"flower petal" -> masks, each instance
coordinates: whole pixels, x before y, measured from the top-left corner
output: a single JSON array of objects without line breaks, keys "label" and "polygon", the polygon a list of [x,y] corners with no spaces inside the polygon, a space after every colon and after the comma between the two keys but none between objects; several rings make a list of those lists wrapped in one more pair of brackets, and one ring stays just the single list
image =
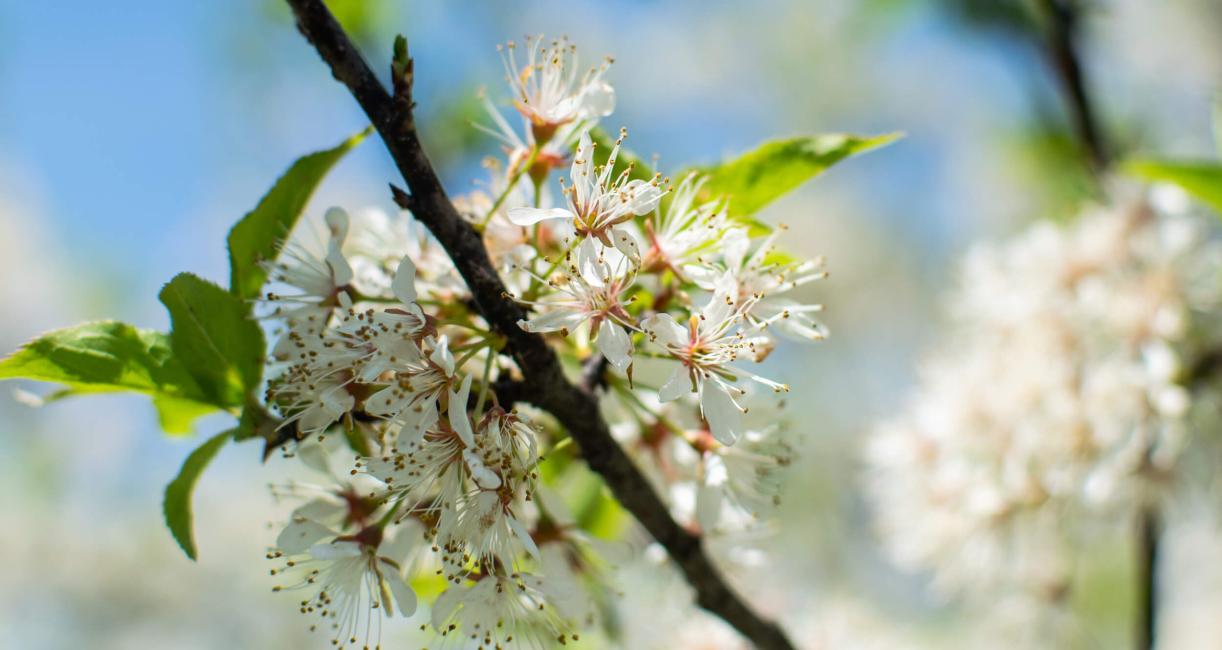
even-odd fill
[{"label": "flower petal", "polygon": [[510,526],[514,533],[519,539],[527,551],[537,560],[541,560],[540,551],[532,537],[519,520],[513,516],[508,516],[507,519]]},{"label": "flower petal", "polygon": [[331,560],[355,557],[362,555],[361,546],[358,542],[348,541],[337,541],[332,543],[320,544],[316,544],[309,548],[309,552],[315,559],[326,560]]},{"label": "flower petal", "polygon": [[397,608],[404,617],[410,617],[416,612],[417,606],[417,599],[416,594],[397,571],[393,571],[388,575],[383,575],[383,579],[389,587]]},{"label": "flower petal", "polygon": [[436,341],[433,351],[430,356],[430,360],[441,368],[447,377],[452,377],[455,369],[455,360],[448,346],[448,336],[442,335]]},{"label": "flower petal", "polygon": [[456,393],[452,388],[449,393],[449,413],[450,425],[461,438],[465,446],[469,449],[475,447],[474,435],[467,409],[472,381],[472,376],[467,376],[463,381],[460,389]]},{"label": "flower petal", "polygon": [[395,296],[405,305],[414,304],[417,300],[417,295],[415,284],[416,268],[410,257],[404,256],[400,262],[393,278],[391,288]]},{"label": "flower petal", "polygon": [[510,209],[507,214],[508,220],[512,223],[518,226],[530,226],[542,221],[552,219],[571,219],[575,217],[572,212],[566,209],[558,208],[541,208],[522,207]]},{"label": "flower petal", "polygon": [[659,390],[658,397],[661,402],[668,402],[678,398],[689,391],[691,386],[689,373],[686,367],[681,364],[676,366],[672,374]]},{"label": "flower petal", "polygon": [[630,182],[626,185],[625,190],[631,196],[630,207],[635,215],[644,215],[656,209],[663,195],[661,189],[652,183],[638,179]]},{"label": "flower petal", "polygon": [[687,341],[688,331],[677,323],[671,315],[666,313],[659,313],[651,316],[642,321],[641,327],[653,337],[658,344],[668,347],[673,346],[677,347],[681,346]]},{"label": "flower petal", "polygon": [[307,519],[301,519],[292,522],[282,530],[276,541],[276,548],[288,555],[295,555],[303,553],[322,540],[337,535],[331,529],[317,522]]},{"label": "flower petal", "polygon": [[630,337],[621,326],[613,322],[608,318],[604,318],[599,326],[597,344],[599,349],[610,364],[618,370],[624,371],[632,361],[631,353],[632,349],[632,342]]},{"label": "flower petal", "polygon": [[615,92],[612,86],[604,82],[599,81],[588,85],[584,88],[579,101],[579,116],[583,119],[596,119],[610,115],[614,110],[616,102]]},{"label": "flower petal", "polygon": [[716,440],[728,446],[736,442],[741,425],[741,412],[727,391],[725,387],[716,382],[708,381],[703,384],[701,394],[701,407],[704,418],[708,421],[712,434]]}]

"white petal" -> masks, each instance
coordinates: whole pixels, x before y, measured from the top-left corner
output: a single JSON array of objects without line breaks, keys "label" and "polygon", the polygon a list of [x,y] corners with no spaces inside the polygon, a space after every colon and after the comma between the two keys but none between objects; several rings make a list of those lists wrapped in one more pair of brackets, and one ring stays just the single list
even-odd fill
[{"label": "white petal", "polygon": [[599,326],[597,344],[600,351],[612,366],[621,371],[625,370],[632,361],[631,355],[632,347],[631,338],[620,325],[614,323],[609,319],[604,319]]},{"label": "white petal", "polygon": [[583,91],[580,101],[580,114],[583,119],[596,119],[610,115],[614,111],[616,100],[615,91],[609,84],[600,81],[588,85]]},{"label": "white petal", "polygon": [[325,544],[317,544],[309,548],[310,555],[317,559],[324,560],[331,560],[355,557],[361,556],[361,546],[358,542],[344,541]]},{"label": "white petal", "polygon": [[670,314],[664,313],[659,313],[646,318],[641,324],[642,329],[648,332],[655,338],[657,343],[663,346],[682,346],[688,339],[688,330],[678,324]]},{"label": "white petal", "polygon": [[738,433],[741,428],[741,413],[728,393],[726,388],[715,382],[704,382],[701,393],[701,405],[702,413],[709,424],[713,437],[724,445],[733,445],[737,439]]},{"label": "white petal", "polygon": [[637,179],[628,183],[625,189],[632,197],[629,205],[635,215],[643,215],[653,211],[658,205],[663,194],[661,189],[651,183]]},{"label": "white petal", "polygon": [[409,617],[413,615],[417,608],[417,598],[415,593],[398,572],[396,571],[389,575],[382,576],[389,587],[398,610],[405,617]]},{"label": "white petal", "polygon": [[378,391],[368,398],[365,403],[364,408],[368,414],[381,417],[388,417],[396,414],[403,407],[403,400],[395,393],[400,390],[397,385],[391,385]]},{"label": "white petal", "polygon": [[510,516],[507,519],[512,530],[522,543],[526,550],[537,560],[541,559],[540,551],[530,534],[516,517]]},{"label": "white petal", "polygon": [[405,564],[411,551],[422,543],[424,531],[421,523],[416,518],[407,518],[401,524],[397,525],[393,539],[383,542],[378,549],[378,555],[392,560],[401,565]]},{"label": "white petal", "polygon": [[371,496],[382,494],[389,488],[384,482],[372,475],[363,473],[358,473],[350,478],[349,482],[352,488],[357,494]]},{"label": "white petal", "polygon": [[668,402],[678,398],[684,394],[691,391],[691,383],[689,371],[684,365],[681,364],[676,366],[675,370],[665,383],[659,390],[658,397],[661,402]]},{"label": "white petal", "polygon": [[291,522],[279,535],[276,542],[276,548],[288,555],[296,555],[304,552],[325,538],[333,536],[337,534],[329,528],[312,520],[305,519]]},{"label": "white petal", "polygon": [[332,242],[330,246],[326,257],[326,261],[331,270],[332,284],[335,287],[341,287],[350,284],[354,275],[351,267],[344,256],[341,249],[341,244],[337,242]]},{"label": "white petal", "polygon": [[696,499],[696,519],[702,531],[706,533],[711,531],[715,528],[720,516],[722,499],[722,488],[702,484],[697,490]]},{"label": "white petal", "polygon": [[435,343],[433,351],[430,356],[432,362],[441,367],[447,377],[453,376],[455,368],[455,360],[448,347],[448,336],[442,335]]},{"label": "white petal", "polygon": [[460,389],[456,392],[451,389],[449,393],[449,417],[451,426],[458,434],[467,448],[475,447],[474,436],[467,409],[472,381],[472,376],[467,376],[463,381]]},{"label": "white petal", "polygon": [[470,449],[465,449],[462,454],[464,461],[470,471],[473,480],[482,490],[496,490],[501,486],[502,482],[499,476],[494,472],[486,467],[480,458]]},{"label": "white petal", "polygon": [[585,313],[561,310],[557,310],[537,316],[529,320],[522,320],[518,322],[520,328],[529,332],[542,333],[566,330],[570,332],[587,319]]},{"label": "white petal", "polygon": [[302,444],[297,451],[297,456],[304,465],[316,471],[326,474],[330,474],[330,471],[327,453],[321,444],[313,443]]},{"label": "white petal", "polygon": [[463,600],[469,590],[466,586],[456,585],[450,587],[435,600],[431,609],[431,623],[435,630],[441,631],[456,609]]},{"label": "white petal", "polygon": [[641,260],[640,247],[634,235],[628,229],[622,228],[611,229],[610,236],[615,247],[635,265],[639,265]]},{"label": "white petal", "polygon": [[750,244],[748,232],[745,228],[734,228],[727,231],[722,240],[723,257],[728,269],[735,271],[741,268]]},{"label": "white petal", "polygon": [[324,213],[324,220],[329,230],[331,239],[336,240],[342,243],[346,238],[349,228],[350,219],[346,211],[338,207],[331,207]]},{"label": "white petal", "polygon": [[307,519],[319,522],[337,518],[346,513],[347,505],[328,499],[316,498],[295,509],[292,514],[293,519]]},{"label": "white petal", "polygon": [[542,221],[552,219],[571,219],[575,217],[572,212],[566,209],[556,208],[541,208],[521,207],[508,210],[507,216],[510,222],[519,226],[530,226]]},{"label": "white petal", "polygon": [[417,299],[417,293],[415,287],[416,268],[410,257],[404,256],[400,262],[393,278],[391,287],[394,294],[402,303],[406,305],[415,303]]}]

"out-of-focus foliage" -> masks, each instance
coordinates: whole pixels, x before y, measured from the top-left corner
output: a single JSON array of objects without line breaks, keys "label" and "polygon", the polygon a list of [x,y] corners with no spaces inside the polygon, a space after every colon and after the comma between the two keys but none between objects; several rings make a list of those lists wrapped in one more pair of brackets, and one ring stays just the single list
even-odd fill
[{"label": "out-of-focus foliage", "polygon": [[1133,160],[1126,165],[1127,171],[1136,176],[1149,181],[1159,181],[1171,183],[1180,187],[1211,207],[1222,215],[1222,164],[1215,162],[1186,162],[1147,160]]}]

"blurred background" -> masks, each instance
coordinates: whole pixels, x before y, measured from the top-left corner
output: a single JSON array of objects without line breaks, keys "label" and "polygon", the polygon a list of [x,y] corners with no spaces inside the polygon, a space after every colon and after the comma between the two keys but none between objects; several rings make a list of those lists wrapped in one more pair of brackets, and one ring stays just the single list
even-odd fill
[{"label": "blurred background", "polygon": [[[393,35],[407,34],[416,60],[421,129],[452,193],[469,190],[494,142],[467,125],[481,117],[476,90],[504,98],[497,44],[529,33],[568,34],[589,60],[611,53],[619,106],[605,127],[629,127],[631,147],[669,169],[739,153],[770,137],[829,131],[908,133],[899,144],[848,162],[768,209],[763,218],[791,225],[786,245],[803,256],[827,255],[832,276],[812,290],[827,307],[830,340],[775,355],[773,375],[793,385],[788,418],[802,435],[802,455],[785,496],[778,533],[765,541],[785,567],[736,574],[768,610],[780,613],[803,648],[978,647],[962,612],[928,592],[925,576],[901,574],[881,554],[860,489],[859,449],[870,424],[899,407],[921,350],[939,335],[939,296],[953,275],[955,258],[975,239],[1003,237],[1035,219],[1064,217],[1093,192],[1043,49],[1041,32],[1023,0],[818,0],[453,3],[331,0],[378,70],[387,68]],[[44,330],[106,316],[157,329],[169,324],[155,293],[175,273],[186,269],[217,280],[227,276],[224,236],[296,156],[331,145],[364,126],[363,117],[273,0],[154,3],[120,0],[113,2],[0,3],[0,341],[5,353]],[[134,396],[94,396],[31,409],[18,401],[9,382],[0,391],[0,648],[315,647],[292,603],[271,594],[262,553],[275,536],[267,522],[282,516],[265,487],[284,471],[274,460],[262,467],[256,444],[227,447],[195,492],[199,564],[187,561],[161,525],[161,491],[198,440],[165,438],[146,399]],[[1081,52],[1102,124],[1119,148],[1184,157],[1211,155],[1210,102],[1222,83],[1222,5],[1213,0],[1097,0],[1083,18]],[[1222,522],[1206,517],[1169,540],[1166,581],[1184,580],[1160,621],[1165,648],[1215,647],[1222,577],[1201,568],[1199,557],[1222,559]],[[1132,630],[1129,548],[1100,548],[1074,604],[1090,647],[1120,647]],[[397,177],[384,150],[373,140],[352,153],[325,182],[308,213],[317,216],[328,205],[392,207],[385,183]],[[683,640],[637,640],[641,647],[719,647],[708,632]],[[204,434],[228,424],[219,418],[198,424]]]}]

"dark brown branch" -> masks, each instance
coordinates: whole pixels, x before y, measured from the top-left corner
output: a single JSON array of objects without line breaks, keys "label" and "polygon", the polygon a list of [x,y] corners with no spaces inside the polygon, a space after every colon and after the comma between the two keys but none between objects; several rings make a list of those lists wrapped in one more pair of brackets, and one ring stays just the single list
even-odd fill
[{"label": "dark brown branch", "polygon": [[1222,366],[1222,349],[1205,349],[1198,357],[1195,364],[1189,367],[1185,374],[1184,383],[1189,389],[1197,389],[1205,387],[1214,380]]},{"label": "dark brown branch", "polygon": [[777,625],[760,617],[730,588],[704,551],[700,539],[672,519],[667,508],[622,448],[613,440],[593,394],[576,387],[566,379],[557,355],[540,336],[523,331],[516,323],[526,315],[508,296],[477,231],[456,212],[422,147],[413,123],[410,62],[397,51],[392,72],[405,72],[394,80],[395,96],[388,93],[321,0],[286,0],[295,14],[298,27],[330,67],[334,77],[348,88],[381,136],[408,187],[397,200],[410,206],[414,214],[444,247],[472,293],[478,311],[508,341],[507,349],[523,372],[524,398],[553,414],[572,435],[589,466],[600,474],[615,496],[668,552],[694,588],[698,605],[725,619],[760,649],[789,649],[793,647]]},{"label": "dark brown branch", "polygon": [[1157,568],[1161,527],[1158,516],[1153,508],[1149,507],[1139,514],[1138,528],[1137,563],[1138,616],[1134,647],[1138,650],[1154,650],[1156,641],[1158,573]]},{"label": "dark brown branch", "polygon": [[609,364],[605,356],[601,354],[595,353],[584,361],[582,368],[582,374],[579,386],[588,393],[594,393],[597,389],[606,387],[607,379],[606,375]]},{"label": "dark brown branch", "polygon": [[1079,26],[1080,14],[1077,0],[1040,0],[1040,5],[1047,19],[1047,50],[1048,60],[1060,83],[1076,136],[1093,172],[1099,173],[1105,170],[1111,159],[1111,154],[1098,123],[1097,116],[1089,94],[1078,51]]}]

